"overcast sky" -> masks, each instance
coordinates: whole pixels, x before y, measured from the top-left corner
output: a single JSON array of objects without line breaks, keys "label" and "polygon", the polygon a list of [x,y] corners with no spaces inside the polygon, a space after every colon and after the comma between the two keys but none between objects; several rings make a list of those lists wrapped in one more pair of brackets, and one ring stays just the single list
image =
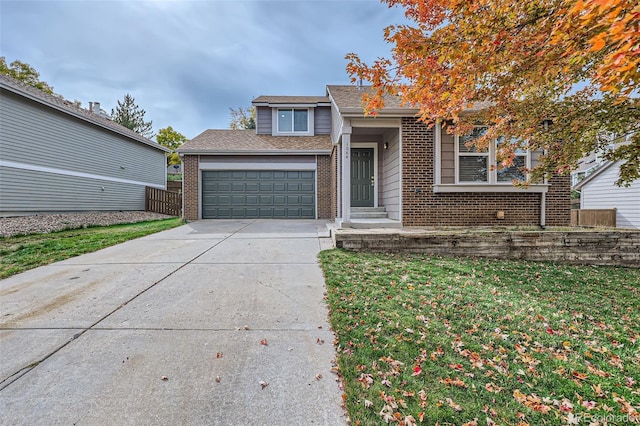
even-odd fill
[{"label": "overcast sky", "polygon": [[18,59],[31,65],[40,72],[42,80],[53,86],[55,92],[70,100],[79,100],[86,109],[89,101],[99,101],[107,113],[129,92],[140,107],[146,110],[146,120],[153,120],[154,131],[170,125],[190,139],[209,128],[229,128],[230,107],[249,106],[252,99],[260,95],[324,95],[326,84],[349,84],[344,55],[356,51],[367,63],[380,56],[388,56],[390,46],[383,39],[383,28],[390,24],[403,22],[403,12],[374,0],[300,0],[278,1],[265,0],[117,1],[68,0],[20,1],[0,0],[0,56],[5,56],[8,63]]}]

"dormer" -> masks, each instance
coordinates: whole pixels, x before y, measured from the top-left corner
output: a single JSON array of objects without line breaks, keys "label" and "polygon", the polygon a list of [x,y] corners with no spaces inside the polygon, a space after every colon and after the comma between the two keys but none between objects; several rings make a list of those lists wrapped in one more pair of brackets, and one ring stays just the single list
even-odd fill
[{"label": "dormer", "polygon": [[256,108],[256,134],[269,134],[273,136],[312,136],[331,133],[331,104],[328,97],[308,96],[260,96],[252,101],[252,105]]}]

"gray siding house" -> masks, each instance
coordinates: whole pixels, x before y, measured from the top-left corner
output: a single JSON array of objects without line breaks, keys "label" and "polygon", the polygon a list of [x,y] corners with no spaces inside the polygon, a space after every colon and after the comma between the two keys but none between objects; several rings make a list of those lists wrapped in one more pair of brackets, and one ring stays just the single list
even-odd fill
[{"label": "gray siding house", "polygon": [[165,153],[167,149],[112,121],[55,96],[47,94],[4,75],[0,75],[0,216],[60,212],[145,210],[145,186],[166,188],[166,164]]}]

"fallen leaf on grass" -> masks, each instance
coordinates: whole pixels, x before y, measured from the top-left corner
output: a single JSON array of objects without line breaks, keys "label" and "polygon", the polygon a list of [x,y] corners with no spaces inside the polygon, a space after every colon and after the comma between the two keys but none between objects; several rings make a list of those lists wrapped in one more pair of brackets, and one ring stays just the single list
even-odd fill
[{"label": "fallen leaf on grass", "polygon": [[485,384],[485,389],[490,392],[494,393],[498,393],[504,389],[492,382]]},{"label": "fallen leaf on grass", "polygon": [[373,407],[373,402],[369,400],[365,399],[364,402],[364,404],[366,408],[370,408]]},{"label": "fallen leaf on grass", "polygon": [[450,398],[446,398],[446,401],[448,405],[456,411],[462,411],[462,408],[457,404]]}]

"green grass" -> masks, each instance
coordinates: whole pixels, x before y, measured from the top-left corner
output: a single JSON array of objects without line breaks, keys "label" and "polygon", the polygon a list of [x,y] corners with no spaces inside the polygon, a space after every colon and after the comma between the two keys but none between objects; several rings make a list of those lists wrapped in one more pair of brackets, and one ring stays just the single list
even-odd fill
[{"label": "green grass", "polygon": [[640,423],[640,270],[608,267],[573,266],[531,262],[437,258],[420,255],[364,254],[331,249],[320,254],[327,284],[331,323],[337,335],[338,369],[343,379],[345,403],[353,425],[372,425],[385,423],[438,425],[533,425],[588,424],[592,421],[606,419],[609,425]]},{"label": "green grass", "polygon": [[93,227],[42,234],[36,234],[4,238],[0,238],[0,279],[34,268],[72,257],[91,252],[126,241],[175,227],[184,223],[181,218],[170,219],[100,227]]}]

